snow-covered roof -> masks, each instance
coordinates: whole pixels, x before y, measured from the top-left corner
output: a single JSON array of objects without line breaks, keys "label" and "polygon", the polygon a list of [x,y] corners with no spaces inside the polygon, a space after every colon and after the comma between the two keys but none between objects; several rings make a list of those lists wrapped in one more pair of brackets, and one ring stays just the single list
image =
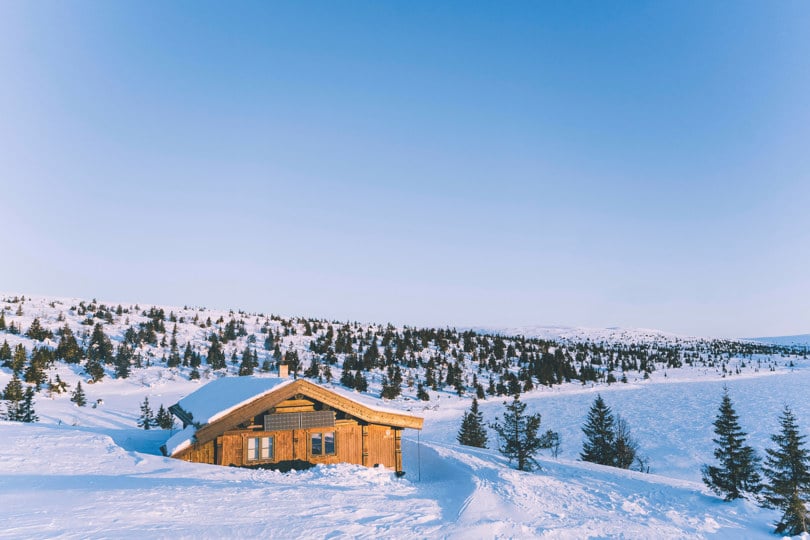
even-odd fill
[{"label": "snow-covered roof", "polygon": [[170,456],[190,445],[196,429],[193,425],[189,425],[184,429],[176,433],[169,438],[165,444],[166,455]]},{"label": "snow-covered roof", "polygon": [[282,386],[292,383],[293,379],[288,378],[251,376],[253,377],[225,377],[211,381],[191,394],[181,399],[177,404],[186,412],[192,415],[194,424],[203,425],[210,423],[226,415],[238,407],[264,395]]}]

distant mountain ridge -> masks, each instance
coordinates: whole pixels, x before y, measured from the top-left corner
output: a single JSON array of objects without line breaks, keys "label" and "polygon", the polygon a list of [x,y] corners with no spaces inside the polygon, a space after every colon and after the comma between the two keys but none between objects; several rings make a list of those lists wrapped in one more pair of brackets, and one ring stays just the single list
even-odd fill
[{"label": "distant mountain ridge", "polygon": [[470,327],[469,329],[477,332],[495,334],[505,336],[520,336],[554,341],[573,342],[582,342],[586,341],[616,343],[665,343],[686,342],[713,339],[709,337],[687,336],[655,329],[612,327],[602,328],[549,325],[528,325],[513,327]]},{"label": "distant mountain ridge", "polygon": [[806,346],[810,347],[810,334],[798,334],[800,335],[776,336],[766,337],[746,338],[750,341],[754,341],[773,345],[792,346]]}]

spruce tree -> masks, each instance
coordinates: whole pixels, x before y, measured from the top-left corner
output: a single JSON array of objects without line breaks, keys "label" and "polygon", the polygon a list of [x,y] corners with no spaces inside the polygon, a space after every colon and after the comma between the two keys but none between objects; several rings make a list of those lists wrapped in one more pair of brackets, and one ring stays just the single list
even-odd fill
[{"label": "spruce tree", "polygon": [[761,488],[760,482],[761,478],[757,471],[759,459],[752,447],[745,444],[747,435],[742,429],[739,423],[739,418],[730,399],[727,388],[725,388],[717,417],[714,422],[714,431],[717,437],[712,440],[717,446],[714,451],[714,456],[720,462],[718,466],[703,465],[702,474],[704,483],[727,501],[744,497],[746,493],[756,494]]},{"label": "spruce tree", "polygon": [[10,367],[14,373],[18,375],[21,374],[26,362],[27,358],[27,352],[23,344],[20,343],[15,346],[11,361],[10,362]]},{"label": "spruce tree", "polygon": [[354,378],[355,389],[361,392],[364,392],[368,390],[368,381],[362,373],[358,368]]},{"label": "spruce tree", "polygon": [[89,357],[88,358],[85,364],[85,371],[91,378],[93,382],[97,382],[104,378],[105,373],[103,365],[98,359]]},{"label": "spruce tree", "polygon": [[487,435],[483,420],[483,415],[479,410],[478,401],[474,397],[470,409],[464,416],[457,438],[458,442],[463,445],[481,448],[486,448],[487,444]]},{"label": "spruce tree", "polygon": [[121,343],[118,348],[114,363],[115,365],[115,370],[116,378],[124,379],[129,377],[131,369],[132,351],[126,343]]},{"label": "spruce tree", "polygon": [[34,410],[34,388],[30,386],[26,388],[19,412],[19,420],[23,422],[30,423],[36,422],[39,420]]},{"label": "spruce tree", "polygon": [[254,374],[255,364],[253,354],[249,347],[250,346],[246,346],[242,354],[242,360],[238,372],[240,376],[249,376]]},{"label": "spruce tree", "polygon": [[85,406],[87,402],[86,397],[81,384],[80,380],[71,396],[70,401],[74,403],[78,406],[81,407]]},{"label": "spruce tree", "polygon": [[0,364],[4,367],[10,367],[10,362],[12,358],[12,351],[6,339],[0,347]]},{"label": "spruce tree", "polygon": [[615,443],[615,420],[611,410],[605,403],[600,394],[595,400],[588,414],[588,419],[582,430],[586,436],[580,456],[582,460],[603,465],[614,466],[616,462]]},{"label": "spruce tree", "polygon": [[422,383],[420,382],[417,386],[417,392],[416,396],[419,400],[426,401],[430,401],[430,395],[425,389]]},{"label": "spruce tree", "polygon": [[781,518],[776,524],[775,533],[792,536],[807,533],[810,520],[807,508],[807,502],[810,495],[810,454],[804,445],[805,436],[800,434],[796,419],[790,408],[786,406],[779,419],[782,432],[771,436],[772,441],[776,444],[775,448],[766,450],[767,455],[765,461],[764,472],[768,480],[763,489],[763,495],[766,506],[783,511]]},{"label": "spruce tree", "polygon": [[614,466],[625,469],[629,469],[636,461],[639,447],[638,443],[632,435],[629,427],[626,421],[622,417],[617,415],[615,423],[614,440],[614,455],[615,459]]},{"label": "spruce tree", "polygon": [[39,341],[42,341],[48,338],[52,337],[52,333],[41,325],[39,318],[35,317],[31,325],[26,333],[26,335],[32,339]]},{"label": "spruce tree", "polygon": [[174,422],[172,414],[161,404],[155,417],[155,422],[157,426],[161,429],[172,429],[174,426]]},{"label": "spruce tree", "polygon": [[87,352],[88,358],[100,364],[107,363],[112,363],[113,359],[113,350],[111,342],[104,332],[103,326],[100,322],[94,326]]},{"label": "spruce tree", "polygon": [[545,448],[550,448],[552,443],[551,436],[553,432],[549,431],[542,436],[537,436],[541,423],[541,415],[536,413],[530,415],[525,412],[526,404],[521,402],[517,393],[510,404],[505,403],[506,409],[500,422],[496,422],[492,425],[502,440],[499,451],[511,461],[516,461],[518,470],[531,470],[537,463],[534,457],[539,450]]},{"label": "spruce tree", "polygon": [[56,348],[55,353],[56,358],[61,359],[68,363],[77,364],[81,361],[84,353],[81,347],[78,343],[72,331],[66,323],[65,325],[59,332],[61,337],[59,343]]},{"label": "spruce tree", "polygon": [[22,403],[24,396],[23,385],[15,373],[12,378],[6,386],[3,393],[3,399],[7,401],[7,408],[5,416],[7,420],[14,421],[20,421],[22,416]]},{"label": "spruce tree", "polygon": [[207,361],[211,368],[215,370],[224,369],[226,366],[226,361],[225,356],[219,344],[219,340],[216,338],[216,334],[212,334],[211,343],[208,353]]},{"label": "spruce tree", "polygon": [[145,397],[144,402],[142,403],[140,408],[141,414],[138,421],[138,426],[143,428],[145,430],[149,430],[155,423],[155,422],[152,410],[150,408],[148,397]]}]

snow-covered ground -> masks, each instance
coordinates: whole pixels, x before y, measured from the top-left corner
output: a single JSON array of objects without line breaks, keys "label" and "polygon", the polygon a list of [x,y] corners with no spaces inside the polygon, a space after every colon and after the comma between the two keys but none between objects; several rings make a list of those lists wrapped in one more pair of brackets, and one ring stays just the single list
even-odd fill
[{"label": "snow-covered ground", "polygon": [[[471,397],[430,390],[430,402],[413,400],[413,390],[383,405],[425,417],[425,430],[404,432],[405,478],[397,479],[389,471],[345,465],[319,467],[303,472],[254,471],[187,463],[162,457],[159,450],[173,432],[136,428],[140,402],[147,396],[153,408],[172,405],[218,375],[203,368],[201,380],[189,380],[187,368],[167,368],[158,361],[165,350],[145,345],[144,357],[156,359],[153,365],[134,369],[129,379],[106,377],[96,384],[83,384],[89,405],[79,408],[69,401],[69,393],[49,397],[37,393],[35,408],[40,420],[37,424],[0,423],[0,538],[238,537],[307,538],[606,538],[769,538],[776,513],[745,501],[725,504],[700,482],[700,465],[712,461],[712,425],[723,387],[727,385],[751,444],[761,453],[770,445],[769,435],[777,430],[777,416],[785,403],[792,405],[804,434],[810,434],[810,362],[798,356],[732,358],[712,366],[653,370],[648,380],[632,374],[627,383],[582,385],[578,382],[538,388],[522,395],[530,410],[543,414],[542,430],[552,429],[562,434],[562,450],[556,459],[545,453],[540,459],[542,471],[516,472],[498,452],[492,431],[489,450],[458,446],[454,438]],[[597,392],[628,422],[651,468],[650,475],[578,462],[582,441],[581,426]],[[560,329],[537,336],[559,340],[672,343],[690,339],[652,330],[602,329]],[[69,310],[79,299],[27,299],[23,316],[6,316],[25,330],[36,316],[53,330],[63,325],[59,313],[80,333],[82,318]],[[231,312],[167,307],[187,322],[178,322],[179,343],[204,344],[206,331],[191,322],[192,317],[229,319]],[[48,372],[74,386],[88,377],[81,366],[59,363]],[[504,398],[490,397],[480,403],[487,423],[502,415]],[[146,318],[134,310],[106,328],[115,335]],[[355,396],[366,403],[383,404],[373,383],[371,391]],[[3,333],[11,345],[33,345],[28,337]],[[301,333],[284,337],[284,347],[306,344]],[[0,390],[12,376],[9,369],[0,369]],[[259,316],[250,315],[247,322],[259,325]],[[233,349],[242,350],[246,336]],[[273,320],[274,333],[282,327]]]},{"label": "snow-covered ground", "polygon": [[[153,404],[172,404],[202,383],[167,376],[165,368],[151,368],[138,380],[110,380],[88,387],[88,397],[104,401],[96,407],[77,408],[64,396],[37,401],[40,424],[0,423],[4,443],[0,455],[0,538],[79,537],[220,537],[224,536],[317,537],[585,538],[590,537],[658,538],[769,538],[775,513],[746,502],[725,503],[708,492],[699,480],[699,465],[711,459],[711,425],[723,385],[727,384],[753,445],[761,450],[776,427],[776,416],[785,402],[792,404],[805,430],[810,426],[810,402],[804,398],[810,379],[810,370],[804,367],[792,371],[730,380],[670,379],[589,388],[576,385],[536,390],[522,396],[532,409],[543,413],[543,427],[561,431],[563,443],[559,460],[543,455],[539,472],[514,471],[496,451],[472,449],[454,444],[460,417],[470,401],[446,396],[415,410],[413,402],[389,402],[386,406],[412,409],[426,418],[424,432],[406,432],[404,460],[408,475],[398,480],[390,472],[349,465],[330,466],[286,474],[193,464],[161,457],[157,448],[171,435],[168,431],[136,429],[138,405],[147,395]],[[580,426],[597,391],[629,422],[651,464],[652,474],[623,471],[577,462],[581,441]],[[502,413],[502,400],[493,398],[481,403],[487,421]]]}]

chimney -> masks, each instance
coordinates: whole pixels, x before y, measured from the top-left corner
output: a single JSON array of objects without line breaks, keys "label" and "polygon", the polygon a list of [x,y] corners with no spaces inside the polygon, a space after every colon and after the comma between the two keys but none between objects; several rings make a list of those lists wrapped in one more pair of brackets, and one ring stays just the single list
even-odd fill
[{"label": "chimney", "polygon": [[278,374],[280,378],[288,378],[289,374],[289,366],[286,364],[279,364],[279,372]]}]

